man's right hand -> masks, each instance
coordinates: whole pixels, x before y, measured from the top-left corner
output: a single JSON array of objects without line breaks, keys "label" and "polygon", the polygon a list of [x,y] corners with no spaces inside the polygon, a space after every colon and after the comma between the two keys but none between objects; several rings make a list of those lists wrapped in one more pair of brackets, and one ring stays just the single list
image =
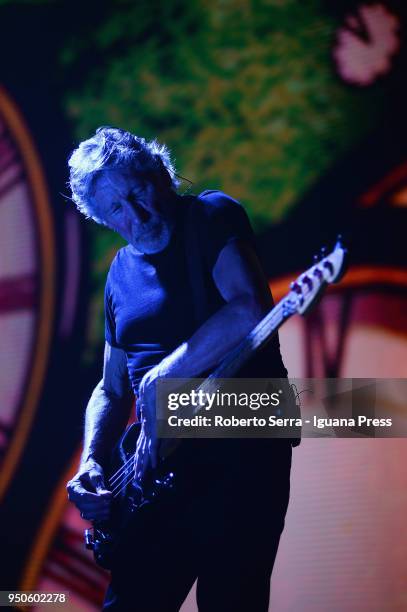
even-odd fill
[{"label": "man's right hand", "polygon": [[87,520],[98,521],[106,520],[109,518],[112,493],[106,489],[104,480],[103,469],[95,460],[91,459],[81,464],[77,473],[67,484],[68,497],[77,507],[81,513],[81,517]]}]

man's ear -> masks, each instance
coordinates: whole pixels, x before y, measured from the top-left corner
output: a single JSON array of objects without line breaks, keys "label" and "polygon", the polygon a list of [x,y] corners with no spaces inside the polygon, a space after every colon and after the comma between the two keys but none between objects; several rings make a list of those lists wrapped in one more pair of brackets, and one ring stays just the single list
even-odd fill
[{"label": "man's ear", "polygon": [[167,169],[164,164],[160,155],[156,154],[155,157],[158,164],[157,170],[154,174],[153,180],[159,188],[170,189],[172,188],[172,180],[170,175]]}]

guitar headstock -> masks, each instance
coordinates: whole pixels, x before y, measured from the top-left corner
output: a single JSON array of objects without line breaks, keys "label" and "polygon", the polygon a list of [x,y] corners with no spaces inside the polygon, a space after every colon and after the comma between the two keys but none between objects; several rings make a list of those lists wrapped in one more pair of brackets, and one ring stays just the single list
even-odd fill
[{"label": "guitar headstock", "polygon": [[343,246],[339,236],[337,242],[332,252],[325,256],[323,255],[320,260],[298,277],[290,286],[291,291],[288,295],[289,302],[297,312],[303,315],[314,305],[328,284],[335,283],[339,281],[345,272],[347,251]]}]

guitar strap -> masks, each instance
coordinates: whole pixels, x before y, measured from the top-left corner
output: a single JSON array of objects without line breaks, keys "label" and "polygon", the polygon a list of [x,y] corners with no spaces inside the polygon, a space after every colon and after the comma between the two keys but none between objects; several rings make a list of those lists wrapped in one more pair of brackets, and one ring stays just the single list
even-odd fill
[{"label": "guitar strap", "polygon": [[201,242],[200,223],[202,223],[201,213],[198,196],[188,196],[187,204],[188,209],[185,215],[185,224],[184,228],[185,238],[185,253],[194,312],[194,318],[197,328],[208,318],[208,298],[205,280],[205,265]]}]

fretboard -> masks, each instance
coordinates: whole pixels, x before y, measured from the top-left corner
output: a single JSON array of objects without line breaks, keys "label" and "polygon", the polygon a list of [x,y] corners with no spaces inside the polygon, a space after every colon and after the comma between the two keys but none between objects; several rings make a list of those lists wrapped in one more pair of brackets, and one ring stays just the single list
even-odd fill
[{"label": "fretboard", "polygon": [[[239,344],[228,354],[214,371],[201,384],[198,389],[208,393],[214,392],[217,388],[217,380],[231,378],[248,362],[255,353],[269,341],[283,323],[296,312],[296,308],[286,296],[275,306]],[[202,408],[198,405],[194,413],[196,413]]]}]

